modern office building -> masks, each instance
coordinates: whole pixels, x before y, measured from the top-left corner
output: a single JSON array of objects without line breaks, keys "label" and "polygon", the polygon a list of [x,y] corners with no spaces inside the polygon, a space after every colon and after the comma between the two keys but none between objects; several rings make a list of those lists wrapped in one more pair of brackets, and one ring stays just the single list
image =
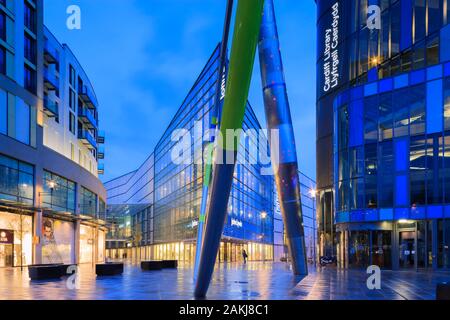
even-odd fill
[{"label": "modern office building", "polygon": [[[112,228],[107,237],[107,257],[114,259],[132,258],[137,261],[144,259],[175,259],[189,263],[194,261],[198,222],[200,210],[203,184],[203,162],[202,151],[206,141],[201,139],[211,124],[211,110],[214,105],[216,85],[219,78],[219,45],[216,49],[151,154],[141,167],[134,171],[105,183],[108,196],[108,205],[107,216]],[[264,175],[261,170],[264,166],[256,161],[237,164],[228,209],[228,214],[218,257],[218,262],[242,260],[242,250],[246,249],[250,260],[270,260],[282,258],[287,251],[284,247],[284,235],[280,212],[276,213],[274,180],[272,175]],[[170,159],[177,142],[172,138],[176,129],[186,129],[192,133],[198,122],[202,122],[202,131],[198,138],[191,139],[191,161],[179,166]],[[258,150],[258,141],[250,138],[241,140],[239,155],[243,158],[258,157],[249,150]],[[248,103],[243,126],[244,131],[261,127],[250,105]],[[305,177],[303,186],[313,187],[313,182]],[[310,203],[310,212],[313,217],[316,208]],[[314,217],[308,223],[313,229]],[[278,244],[274,251],[274,243]]]},{"label": "modern office building", "polygon": [[106,192],[98,177],[98,160],[104,157],[100,145],[104,139],[98,132],[98,103],[88,77],[67,45],[61,45],[43,24],[43,0],[2,0],[0,4],[0,268],[45,263],[88,263],[104,260],[106,228],[104,222]]},{"label": "modern office building", "polygon": [[450,0],[388,0],[378,1],[356,0],[318,0],[317,4],[318,16],[317,101],[317,159],[318,223],[321,255],[336,254],[342,267],[363,267],[374,264],[390,269],[409,268],[450,268],[450,160]]}]

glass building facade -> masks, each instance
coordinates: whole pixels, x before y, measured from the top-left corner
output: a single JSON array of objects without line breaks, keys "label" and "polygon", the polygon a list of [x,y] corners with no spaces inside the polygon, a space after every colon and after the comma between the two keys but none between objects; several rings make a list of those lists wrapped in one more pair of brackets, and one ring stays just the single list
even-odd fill
[{"label": "glass building facade", "polygon": [[317,94],[318,134],[317,151],[319,230],[321,254],[336,254],[342,267],[364,267],[375,264],[388,269],[411,268],[450,268],[450,163],[448,159],[450,150],[450,0],[391,0],[379,1],[353,0],[349,1],[318,1],[318,58],[317,62],[318,84]]},{"label": "glass building facade", "polygon": [[[138,170],[105,183],[108,195],[108,221],[116,220],[118,226],[126,227],[125,220],[129,219],[131,226],[131,233],[126,236],[119,230],[107,240],[109,258],[118,258],[131,257],[137,261],[144,259],[175,259],[187,262],[194,262],[198,222],[202,198],[204,167],[203,151],[209,138],[207,132],[211,124],[217,85],[219,78],[219,45],[212,55],[187,96],[154,149],[152,154]],[[258,156],[250,151],[259,149],[259,142],[251,134],[241,138],[238,159],[247,159],[236,166],[228,208],[228,213],[218,257],[218,262],[242,260],[242,249],[246,250],[251,261],[274,260],[274,231],[275,191],[273,175],[262,175],[263,165],[253,157]],[[179,165],[172,160],[172,153],[178,141],[174,141],[173,134],[178,128],[194,134],[186,148],[189,161]],[[243,129],[246,133],[248,129],[259,130],[261,127],[249,103],[245,115]],[[283,234],[282,225],[279,233]],[[279,246],[285,246],[282,241]]]}]

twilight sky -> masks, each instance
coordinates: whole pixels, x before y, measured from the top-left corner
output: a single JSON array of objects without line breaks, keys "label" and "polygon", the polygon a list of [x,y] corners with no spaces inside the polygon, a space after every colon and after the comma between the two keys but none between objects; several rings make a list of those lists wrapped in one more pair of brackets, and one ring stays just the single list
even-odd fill
[{"label": "twilight sky", "polygon": [[[105,156],[105,174],[101,180],[106,181],[136,169],[150,154],[193,84],[221,37],[226,0],[45,0],[45,24],[62,43],[67,43],[78,58],[93,84],[100,106],[100,129],[106,133]],[[274,0],[286,78],[298,151],[300,170],[315,179],[315,60],[316,50],[315,27],[315,3],[311,0]],[[249,99],[263,127],[265,122],[258,57],[256,59]],[[66,7],[74,4],[81,7],[82,30],[67,30],[66,25]]]}]

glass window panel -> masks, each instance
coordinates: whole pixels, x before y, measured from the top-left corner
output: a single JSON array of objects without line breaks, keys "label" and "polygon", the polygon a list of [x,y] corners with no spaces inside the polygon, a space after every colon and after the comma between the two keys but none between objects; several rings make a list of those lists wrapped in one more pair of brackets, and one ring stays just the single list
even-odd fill
[{"label": "glass window panel", "polygon": [[380,141],[388,139],[392,139],[393,135],[393,113],[392,98],[392,94],[388,93],[390,94],[380,95],[379,112],[379,137]]},{"label": "glass window panel", "polygon": [[400,1],[398,1],[398,2],[391,6],[391,55],[393,56],[397,55],[400,51],[400,47],[401,27],[401,12]]},{"label": "glass window panel", "polygon": [[393,182],[394,165],[393,148],[393,144],[392,140],[380,143],[379,148],[379,167],[378,172],[379,186],[378,197],[379,203],[379,207],[385,208],[393,206],[393,188],[394,180]]},{"label": "glass window panel", "polygon": [[427,54],[426,52],[427,58],[426,56],[428,66],[438,64],[439,62],[439,38],[438,34],[433,35],[435,36],[430,36],[427,41]]},{"label": "glass window panel", "polygon": [[408,102],[410,103],[410,135],[416,135],[425,133],[426,118],[425,95],[425,86],[421,85],[416,87],[409,88]]},{"label": "glass window panel", "polygon": [[426,0],[414,0],[414,38],[415,42],[416,42],[424,38],[426,34]]},{"label": "glass window panel", "polygon": [[442,181],[443,169],[443,138],[438,134],[432,137],[431,139],[427,139],[427,157],[426,155],[427,163],[427,204],[439,204],[443,202],[443,185]]},{"label": "glass window panel", "polygon": [[5,91],[0,89],[0,134],[2,134],[6,135],[7,133],[7,112],[8,114],[7,107],[7,95]]},{"label": "glass window panel", "polygon": [[445,130],[450,130],[450,78],[446,78],[444,81],[444,126]]},{"label": "glass window panel", "polygon": [[439,30],[442,25],[442,10],[443,10],[441,2],[443,0],[428,0],[428,34],[430,34]]},{"label": "glass window panel", "polygon": [[16,138],[17,140],[26,144],[30,144],[30,108],[24,101],[19,98],[16,98],[16,113],[15,117],[16,117],[15,121],[16,129]]},{"label": "glass window panel", "polygon": [[364,137],[365,143],[372,143],[378,141],[378,116],[379,112],[378,97],[372,97],[365,100],[364,107]]},{"label": "glass window panel", "polygon": [[403,89],[396,91],[393,95],[393,105],[395,106],[394,117],[394,136],[397,137],[405,136],[409,134],[409,107],[407,99],[404,98],[409,95],[408,89]]},{"label": "glass window panel", "polygon": [[442,80],[435,80],[427,83],[427,133],[433,133],[442,131],[443,121],[443,92],[442,88],[443,85]]},{"label": "glass window panel", "polygon": [[411,138],[410,147],[410,175],[411,205],[413,206],[426,204],[426,176],[427,172],[426,163],[426,140],[422,137]]},{"label": "glass window panel", "polygon": [[369,144],[365,145],[365,187],[366,199],[365,197],[366,208],[376,208],[378,204],[377,193],[377,171],[378,167],[377,160],[377,144]]}]

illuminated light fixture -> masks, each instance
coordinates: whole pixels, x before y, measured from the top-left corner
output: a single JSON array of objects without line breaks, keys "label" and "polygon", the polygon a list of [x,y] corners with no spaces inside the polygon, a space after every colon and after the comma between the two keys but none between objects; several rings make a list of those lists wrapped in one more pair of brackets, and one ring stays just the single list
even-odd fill
[{"label": "illuminated light fixture", "polygon": [[263,211],[262,213],[261,211],[261,217],[262,219],[266,219],[267,215],[267,212]]},{"label": "illuminated light fixture", "polygon": [[56,184],[54,181],[49,181],[48,183],[48,187],[52,190],[55,188]]},{"label": "illuminated light fixture", "polygon": [[317,192],[318,191],[314,189],[310,189],[309,192],[310,197],[312,198],[316,198]]},{"label": "illuminated light fixture", "polygon": [[397,222],[400,224],[405,224],[412,223],[412,221],[405,219],[401,219]]},{"label": "illuminated light fixture", "polygon": [[376,57],[372,58],[371,62],[372,60],[372,65],[377,65],[379,61],[378,57]]}]

